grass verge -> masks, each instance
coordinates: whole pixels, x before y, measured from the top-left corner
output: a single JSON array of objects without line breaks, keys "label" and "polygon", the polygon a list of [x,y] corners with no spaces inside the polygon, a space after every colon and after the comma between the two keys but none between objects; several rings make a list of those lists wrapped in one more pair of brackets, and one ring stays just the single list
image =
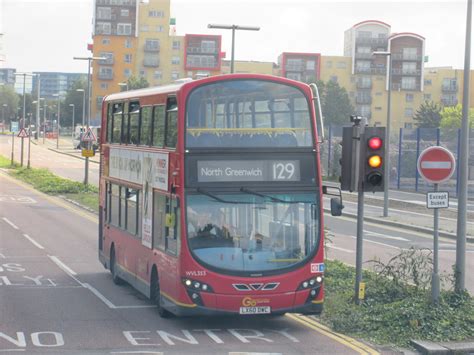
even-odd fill
[{"label": "grass verge", "polygon": [[12,166],[10,160],[0,155],[0,168],[8,169],[9,174],[14,177],[31,185],[36,189],[44,193],[51,195],[63,195],[70,199],[75,201],[95,211],[98,211],[98,190],[95,186],[89,185],[85,186],[83,183],[77,182],[56,176],[46,169],[26,168],[22,168],[16,163]]},{"label": "grass verge", "polygon": [[[411,249],[413,259],[406,264],[394,266],[394,263],[387,263],[376,272],[364,271],[363,280],[366,284],[366,291],[365,298],[359,306],[353,302],[354,292],[355,269],[337,261],[327,261],[325,277],[325,305],[320,320],[338,332],[354,336],[381,345],[392,345],[408,347],[411,339],[435,341],[459,341],[474,340],[474,299],[467,293],[456,294],[452,291],[442,291],[438,306],[432,303],[430,297],[429,279],[431,270],[421,268],[413,264],[421,254]],[[407,261],[403,255],[399,255],[397,260]],[[418,280],[414,284],[412,275]],[[406,271],[405,276],[399,277]],[[403,272],[399,268],[406,268]]]}]

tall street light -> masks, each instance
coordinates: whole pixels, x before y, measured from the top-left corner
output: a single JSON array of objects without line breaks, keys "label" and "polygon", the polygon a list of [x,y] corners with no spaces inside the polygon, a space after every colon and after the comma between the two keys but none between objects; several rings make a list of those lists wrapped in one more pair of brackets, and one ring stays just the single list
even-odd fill
[{"label": "tall street light", "polygon": [[83,89],[76,89],[76,92],[82,92],[83,96],[83,102],[82,109],[83,107],[82,118],[82,129],[84,129],[85,123],[85,90]]},{"label": "tall street light", "polygon": [[73,104],[69,104],[70,107],[72,107],[72,128],[71,139],[73,142],[74,136],[75,120],[75,105]]},{"label": "tall street light", "polygon": [[45,99],[43,98],[38,98],[38,100],[33,101],[32,104],[36,104],[37,105],[36,116],[36,128],[35,139],[38,140],[39,138],[40,120],[40,111],[41,101]]},{"label": "tall street light", "polygon": [[[26,97],[25,93],[26,89],[26,76],[31,76],[34,74],[26,73],[15,73],[15,75],[22,76],[23,76],[23,111],[22,118],[20,121],[20,128],[23,129],[25,128],[26,108]],[[24,143],[24,139],[22,136],[21,141],[21,159],[20,163],[22,167],[23,165],[23,161]]]},{"label": "tall street light", "polygon": [[57,115],[57,136],[56,149],[59,149],[59,145],[60,127],[60,98],[61,98],[59,93],[57,94],[53,94],[53,96],[57,96],[58,100]]},{"label": "tall street light", "polygon": [[[97,60],[105,60],[108,58],[100,57],[73,57],[74,60],[87,60],[88,62],[87,88],[87,100],[88,104],[87,123],[87,131],[89,130],[91,111],[91,106],[90,102],[91,96],[91,89],[90,85],[91,80],[90,80],[91,65],[92,61]],[[87,156],[85,159],[85,171],[84,184],[87,186],[88,182],[89,158]]]},{"label": "tall street light", "polygon": [[43,145],[45,144],[46,128],[46,113],[48,106],[45,99],[44,105],[43,116]]},{"label": "tall street light", "polygon": [[3,115],[2,117],[4,123],[5,121],[5,110],[7,106],[8,108],[8,106],[5,102],[2,106],[2,111]]},{"label": "tall street light", "polygon": [[235,39],[235,30],[240,30],[259,31],[261,27],[238,26],[240,25],[226,25],[208,24],[208,28],[213,29],[225,29],[232,30],[232,40],[231,61],[231,73],[234,73],[234,59]]},{"label": "tall street light", "polygon": [[392,57],[391,52],[387,51],[374,51],[371,55],[378,56],[384,56],[388,58],[388,88],[387,111],[386,136],[386,142],[384,170],[384,199],[383,216],[388,218],[389,194],[389,185],[390,181],[389,177],[390,167],[390,138],[391,116],[391,103],[392,69]]}]

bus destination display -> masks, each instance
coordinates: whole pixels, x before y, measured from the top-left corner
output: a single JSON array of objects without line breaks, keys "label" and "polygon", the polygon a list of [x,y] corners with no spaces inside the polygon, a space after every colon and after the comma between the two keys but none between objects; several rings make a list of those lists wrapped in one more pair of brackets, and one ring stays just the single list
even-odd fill
[{"label": "bus destination display", "polygon": [[197,173],[198,182],[236,182],[267,181],[300,181],[300,160],[207,160],[198,160],[197,165],[198,175]]}]

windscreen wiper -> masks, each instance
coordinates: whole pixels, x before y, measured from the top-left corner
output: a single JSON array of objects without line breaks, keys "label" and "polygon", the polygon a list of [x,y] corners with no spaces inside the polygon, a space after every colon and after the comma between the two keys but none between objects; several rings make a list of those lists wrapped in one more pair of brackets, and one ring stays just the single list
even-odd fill
[{"label": "windscreen wiper", "polygon": [[236,201],[228,201],[221,198],[201,188],[197,188],[197,192],[198,192],[211,198],[219,202],[229,204],[245,204],[248,202]]},{"label": "windscreen wiper", "polygon": [[259,193],[255,191],[251,190],[247,188],[241,187],[240,190],[242,192],[251,194],[257,196],[270,199],[270,200],[274,202],[287,203],[299,203],[296,201],[287,201],[268,195]]}]

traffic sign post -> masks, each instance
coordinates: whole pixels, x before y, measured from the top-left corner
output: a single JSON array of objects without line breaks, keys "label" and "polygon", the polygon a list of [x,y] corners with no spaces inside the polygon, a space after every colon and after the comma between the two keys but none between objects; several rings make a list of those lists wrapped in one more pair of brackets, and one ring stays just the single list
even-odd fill
[{"label": "traffic sign post", "polygon": [[21,138],[21,154],[20,163],[21,167],[23,167],[24,145],[24,138],[28,137],[28,133],[26,131],[24,127],[24,125],[22,125],[22,126],[17,136],[17,137]]},{"label": "traffic sign post", "polygon": [[455,166],[455,159],[452,153],[443,147],[435,146],[425,149],[420,155],[417,164],[418,171],[421,177],[428,182],[434,184],[434,192],[427,192],[427,207],[434,209],[433,236],[434,234],[433,249],[433,262],[432,285],[432,299],[433,303],[437,304],[439,300],[440,289],[439,266],[439,208],[445,208],[449,206],[449,194],[446,192],[439,192],[439,183],[444,182],[450,179],[454,172]]},{"label": "traffic sign post", "polygon": [[[86,147],[82,149],[82,154],[85,158],[85,172],[84,185],[88,184],[89,157],[94,156],[94,152],[92,148],[91,150],[92,141],[93,142],[97,140],[94,134],[89,126],[88,127],[86,133],[83,134],[81,138],[81,143],[85,143]],[[92,154],[89,152],[92,150]]]}]

